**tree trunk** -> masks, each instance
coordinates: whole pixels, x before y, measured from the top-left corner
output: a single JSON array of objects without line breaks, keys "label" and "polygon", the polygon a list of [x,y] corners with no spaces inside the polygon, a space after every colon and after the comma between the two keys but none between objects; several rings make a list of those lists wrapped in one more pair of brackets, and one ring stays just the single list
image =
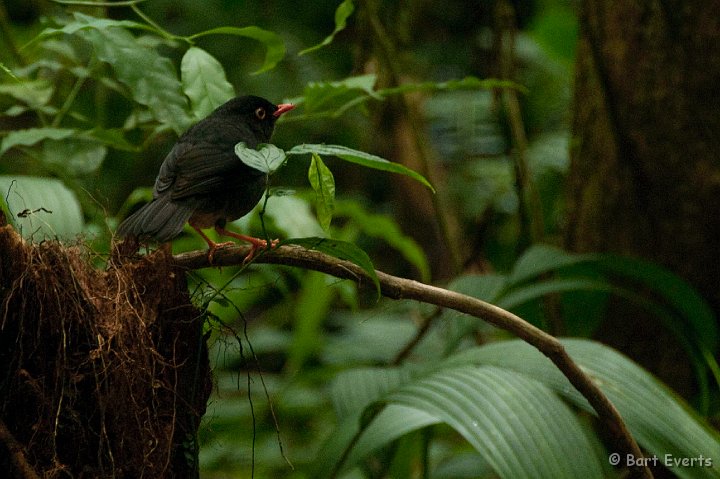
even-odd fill
[{"label": "tree trunk", "polygon": [[87,252],[80,247],[65,246],[55,242],[28,244],[9,226],[0,226],[0,470],[7,472],[1,477],[188,478],[198,477],[196,432],[210,392],[210,373],[202,326],[202,314],[190,304],[184,272],[173,267],[169,253],[161,250],[129,263],[109,265],[105,272],[95,269]]},{"label": "tree trunk", "polygon": [[[716,310],[720,312],[720,264],[717,253],[720,241],[720,95],[718,85],[720,69],[720,1],[642,0],[585,0],[582,5],[575,91],[573,131],[565,245],[574,251],[605,251],[643,257],[668,267],[695,286]],[[625,309],[617,309],[599,334],[603,340],[627,352],[679,389],[690,388],[687,370],[677,358],[678,345],[654,324],[658,319],[636,319]]]}]

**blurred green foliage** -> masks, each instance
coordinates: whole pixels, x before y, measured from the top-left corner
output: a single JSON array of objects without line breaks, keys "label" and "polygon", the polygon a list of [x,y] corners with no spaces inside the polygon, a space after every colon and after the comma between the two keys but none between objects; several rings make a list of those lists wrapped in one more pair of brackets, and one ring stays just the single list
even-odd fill
[{"label": "blurred green foliage", "polygon": [[[160,162],[179,133],[233,95],[250,93],[276,100],[291,99],[299,108],[279,122],[274,144],[252,161],[288,162],[271,179],[268,195],[257,210],[233,225],[245,231],[277,237],[402,276],[446,283],[449,288],[505,307],[544,329],[589,338],[602,319],[609,296],[623,296],[656,314],[692,362],[699,388],[695,403],[701,414],[710,415],[720,373],[715,361],[718,337],[714,314],[688,285],[655,265],[604,255],[572,255],[541,243],[556,243],[563,223],[563,182],[567,171],[572,68],[577,30],[574,1],[515,1],[511,77],[501,78],[495,2],[329,2],[263,2],[146,0],[115,8],[68,3],[6,1],[0,89],[0,183],[5,213],[32,239],[83,235],[97,252],[107,252],[116,223],[147,199]],[[206,313],[217,386],[199,435],[202,478],[260,477],[604,477],[613,474],[586,404],[550,364],[531,349],[473,318],[416,304],[378,300],[376,293],[318,273],[267,265],[202,270],[191,274],[192,297]],[[717,435],[670,391],[621,355],[589,341],[573,340],[565,344],[580,364],[598,376],[646,450],[659,454],[720,456]],[[446,245],[431,231],[413,227],[414,196],[428,195],[433,186],[447,207],[431,213],[455,217],[464,270],[447,274]],[[429,147],[428,162],[415,170],[396,161],[405,157],[391,138],[404,134]],[[532,195],[516,180],[521,161],[537,194],[542,237],[528,238],[526,209]],[[518,98],[527,144],[517,142],[504,94]],[[720,460],[711,468],[676,468],[682,477],[717,477]],[[187,233],[173,242],[175,252],[203,248],[203,241]],[[412,187],[402,186],[397,173],[416,179]],[[415,111],[422,121],[403,123]]]}]

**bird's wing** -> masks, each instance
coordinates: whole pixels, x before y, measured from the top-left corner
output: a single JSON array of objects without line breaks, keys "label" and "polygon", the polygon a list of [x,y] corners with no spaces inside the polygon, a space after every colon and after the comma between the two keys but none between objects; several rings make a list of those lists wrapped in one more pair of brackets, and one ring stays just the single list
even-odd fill
[{"label": "bird's wing", "polygon": [[155,184],[155,194],[159,195],[165,191],[169,191],[173,200],[186,198],[197,195],[211,194],[221,189],[227,189],[237,183],[245,178],[253,179],[262,173],[247,166],[235,155],[233,147],[216,143],[204,141],[178,142],[164,161]]}]

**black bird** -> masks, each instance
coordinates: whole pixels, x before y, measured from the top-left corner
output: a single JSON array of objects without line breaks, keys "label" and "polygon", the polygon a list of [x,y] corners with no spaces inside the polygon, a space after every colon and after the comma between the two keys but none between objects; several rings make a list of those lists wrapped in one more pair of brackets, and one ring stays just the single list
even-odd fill
[{"label": "black bird", "polygon": [[265,173],[243,163],[234,152],[235,145],[240,142],[251,148],[270,141],[276,121],[281,115],[295,108],[292,104],[275,105],[267,100],[256,96],[241,96],[228,101],[183,134],[163,161],[154,185],[153,200],[122,222],[116,231],[119,236],[135,236],[142,240],[168,241],[180,234],[186,222],[198,232],[209,246],[208,256],[211,263],[216,248],[232,243],[215,243],[200,229],[214,227],[219,234],[236,238],[251,243],[252,249],[246,260],[250,259],[258,248],[267,246],[267,241],[225,230],[226,223],[246,215],[261,199],[265,186]]}]

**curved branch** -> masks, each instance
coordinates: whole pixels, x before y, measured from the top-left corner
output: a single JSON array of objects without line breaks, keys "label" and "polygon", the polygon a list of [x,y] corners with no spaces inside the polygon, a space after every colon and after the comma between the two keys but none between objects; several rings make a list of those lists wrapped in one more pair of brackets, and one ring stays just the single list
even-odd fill
[{"label": "curved branch", "polygon": [[[595,410],[599,418],[613,435],[615,443],[623,452],[642,459],[643,454],[616,408],[587,374],[572,360],[559,340],[502,308],[466,295],[377,271],[383,296],[394,299],[411,299],[452,309],[481,319],[513,334],[533,346],[550,359]],[[270,251],[264,252],[255,258],[253,262],[294,266],[325,273],[343,279],[348,279],[373,288],[373,282],[358,265],[319,252],[292,245],[284,245]],[[212,266],[208,261],[206,251],[194,251],[174,256],[175,263],[182,268],[193,270],[213,266],[241,265],[249,250],[248,246],[235,246],[219,249],[215,252]],[[653,478],[652,474],[647,466],[637,464],[647,461],[636,461],[631,471],[635,477]]]}]

